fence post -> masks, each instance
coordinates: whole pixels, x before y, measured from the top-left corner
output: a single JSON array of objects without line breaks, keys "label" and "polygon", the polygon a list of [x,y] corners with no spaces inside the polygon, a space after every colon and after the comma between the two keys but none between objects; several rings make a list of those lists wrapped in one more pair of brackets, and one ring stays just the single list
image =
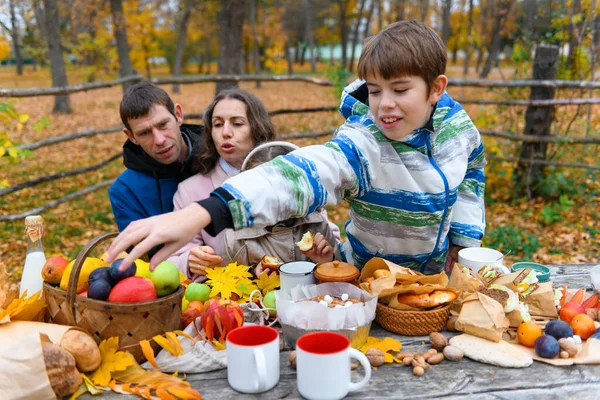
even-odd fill
[{"label": "fence post", "polygon": [[[532,159],[546,160],[548,142],[524,142],[522,146],[521,152],[514,176],[516,185],[521,194],[526,193],[530,199],[540,194],[540,184],[544,178],[544,165],[529,163]],[[535,54],[532,80],[554,80],[556,76],[559,54],[559,47],[554,45],[538,45]],[[524,135],[551,136],[550,130],[554,114],[554,106],[528,106],[525,116]],[[553,99],[555,89],[550,87],[533,86],[531,89],[530,100]]]}]

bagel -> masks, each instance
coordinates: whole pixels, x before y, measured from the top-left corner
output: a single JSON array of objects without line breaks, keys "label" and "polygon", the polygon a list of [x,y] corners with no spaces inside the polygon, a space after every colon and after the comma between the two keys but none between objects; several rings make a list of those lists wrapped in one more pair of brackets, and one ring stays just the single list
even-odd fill
[{"label": "bagel", "polygon": [[434,290],[433,292],[420,294],[398,294],[397,299],[399,303],[415,308],[432,308],[450,303],[457,298],[457,294],[451,291],[443,290]]},{"label": "bagel", "polygon": [[269,256],[265,255],[262,259],[261,261],[263,269],[264,268],[268,268],[272,270],[277,270],[281,264],[283,263],[276,258],[277,257]]}]

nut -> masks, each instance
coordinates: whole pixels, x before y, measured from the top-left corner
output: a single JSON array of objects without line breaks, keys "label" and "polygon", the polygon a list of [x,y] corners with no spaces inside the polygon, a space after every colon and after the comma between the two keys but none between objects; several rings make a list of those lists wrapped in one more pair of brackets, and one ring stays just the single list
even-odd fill
[{"label": "nut", "polygon": [[563,351],[560,351],[559,356],[562,360],[563,359],[569,358],[569,355],[567,351],[561,350]]},{"label": "nut", "polygon": [[565,351],[567,352],[569,357],[573,357],[577,355],[578,351],[578,350],[577,346],[566,338],[561,338],[563,339],[559,339],[558,343],[559,343],[561,350]]},{"label": "nut", "polygon": [[459,362],[462,358],[463,358],[464,354],[462,350],[457,347],[449,345],[444,348],[443,353],[443,354],[447,360]]},{"label": "nut", "polygon": [[413,358],[411,357],[413,356],[406,356],[408,357],[404,357],[402,360],[403,365],[408,366],[412,365]]},{"label": "nut", "polygon": [[455,327],[456,322],[458,318],[458,316],[452,315],[454,316],[450,316],[447,322],[446,327],[447,331],[452,332],[456,332],[457,330]]},{"label": "nut", "polygon": [[432,354],[428,352],[425,353],[421,356],[423,357],[425,361],[429,361],[428,360]]},{"label": "nut", "polygon": [[432,354],[430,358],[429,356],[428,363],[431,365],[435,365],[440,363],[444,358],[444,354],[440,353],[436,354]]},{"label": "nut", "polygon": [[447,345],[448,347],[448,341],[446,337],[442,334],[438,332],[434,332],[429,335],[429,340],[432,347],[434,349],[438,351],[442,351]]},{"label": "nut", "polygon": [[438,350],[431,348],[433,349],[429,349],[427,352],[427,353],[432,354],[437,354],[438,352]]},{"label": "nut", "polygon": [[404,358],[409,357],[413,358],[413,354],[411,353],[403,352],[399,352],[398,354],[397,352],[396,358],[403,360]]},{"label": "nut", "polygon": [[422,376],[424,373],[424,368],[419,366],[417,366],[413,368],[413,374],[416,376]]},{"label": "nut", "polygon": [[289,362],[291,366],[295,369],[296,367],[296,351],[294,350],[295,351],[291,351],[289,355]]},{"label": "nut", "polygon": [[351,368],[351,370],[356,370],[358,366],[359,365],[355,362],[352,362],[350,366]]},{"label": "nut", "polygon": [[376,348],[369,348],[365,354],[370,363],[372,367],[378,367],[384,364],[385,360],[385,354],[380,350]]},{"label": "nut", "polygon": [[427,370],[428,369],[430,365],[421,357],[419,356],[411,361],[411,365],[414,367],[421,367],[425,370]]}]

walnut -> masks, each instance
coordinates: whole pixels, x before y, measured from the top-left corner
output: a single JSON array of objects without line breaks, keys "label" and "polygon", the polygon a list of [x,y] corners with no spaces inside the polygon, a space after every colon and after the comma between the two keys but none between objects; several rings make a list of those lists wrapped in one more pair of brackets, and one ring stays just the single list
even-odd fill
[{"label": "walnut", "polygon": [[372,367],[378,367],[384,364],[385,360],[385,354],[380,350],[376,348],[371,348],[367,350],[366,354],[365,354],[370,363]]},{"label": "walnut", "polygon": [[296,351],[294,350],[290,352],[289,357],[289,362],[292,368],[296,369]]},{"label": "walnut", "polygon": [[459,361],[463,358],[464,354],[462,350],[460,348],[453,346],[449,345],[444,348],[443,353],[444,357],[449,360],[452,361]]},{"label": "walnut", "polygon": [[98,346],[92,337],[86,332],[77,328],[72,328],[65,332],[60,342],[60,346],[71,354],[75,359],[79,371],[84,372],[88,372],[96,370],[100,366],[102,359],[101,354]]},{"label": "walnut", "polygon": [[573,357],[577,355],[578,351],[578,350],[577,346],[566,338],[561,338],[558,342],[560,346],[560,349],[567,352],[569,357]]},{"label": "walnut", "polygon": [[447,345],[448,347],[448,341],[446,337],[442,334],[438,332],[434,332],[429,335],[429,340],[432,347],[432,348],[437,350],[438,351],[442,351]]}]

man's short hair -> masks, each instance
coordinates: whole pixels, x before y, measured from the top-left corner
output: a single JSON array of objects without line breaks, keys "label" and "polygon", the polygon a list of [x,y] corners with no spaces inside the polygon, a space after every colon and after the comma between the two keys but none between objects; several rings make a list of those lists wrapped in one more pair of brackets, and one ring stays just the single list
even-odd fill
[{"label": "man's short hair", "polygon": [[126,90],[120,105],[120,115],[122,122],[129,131],[132,131],[128,120],[143,117],[149,114],[153,106],[158,105],[162,105],[175,117],[175,109],[173,101],[163,89],[149,82],[140,82],[130,87]]},{"label": "man's short hair", "polygon": [[437,77],[445,73],[447,57],[445,45],[435,31],[418,21],[399,21],[388,26],[381,31],[365,40],[358,64],[358,74],[361,79],[366,79],[369,74],[374,74],[386,80],[408,76],[418,76],[424,79],[429,89]]}]

